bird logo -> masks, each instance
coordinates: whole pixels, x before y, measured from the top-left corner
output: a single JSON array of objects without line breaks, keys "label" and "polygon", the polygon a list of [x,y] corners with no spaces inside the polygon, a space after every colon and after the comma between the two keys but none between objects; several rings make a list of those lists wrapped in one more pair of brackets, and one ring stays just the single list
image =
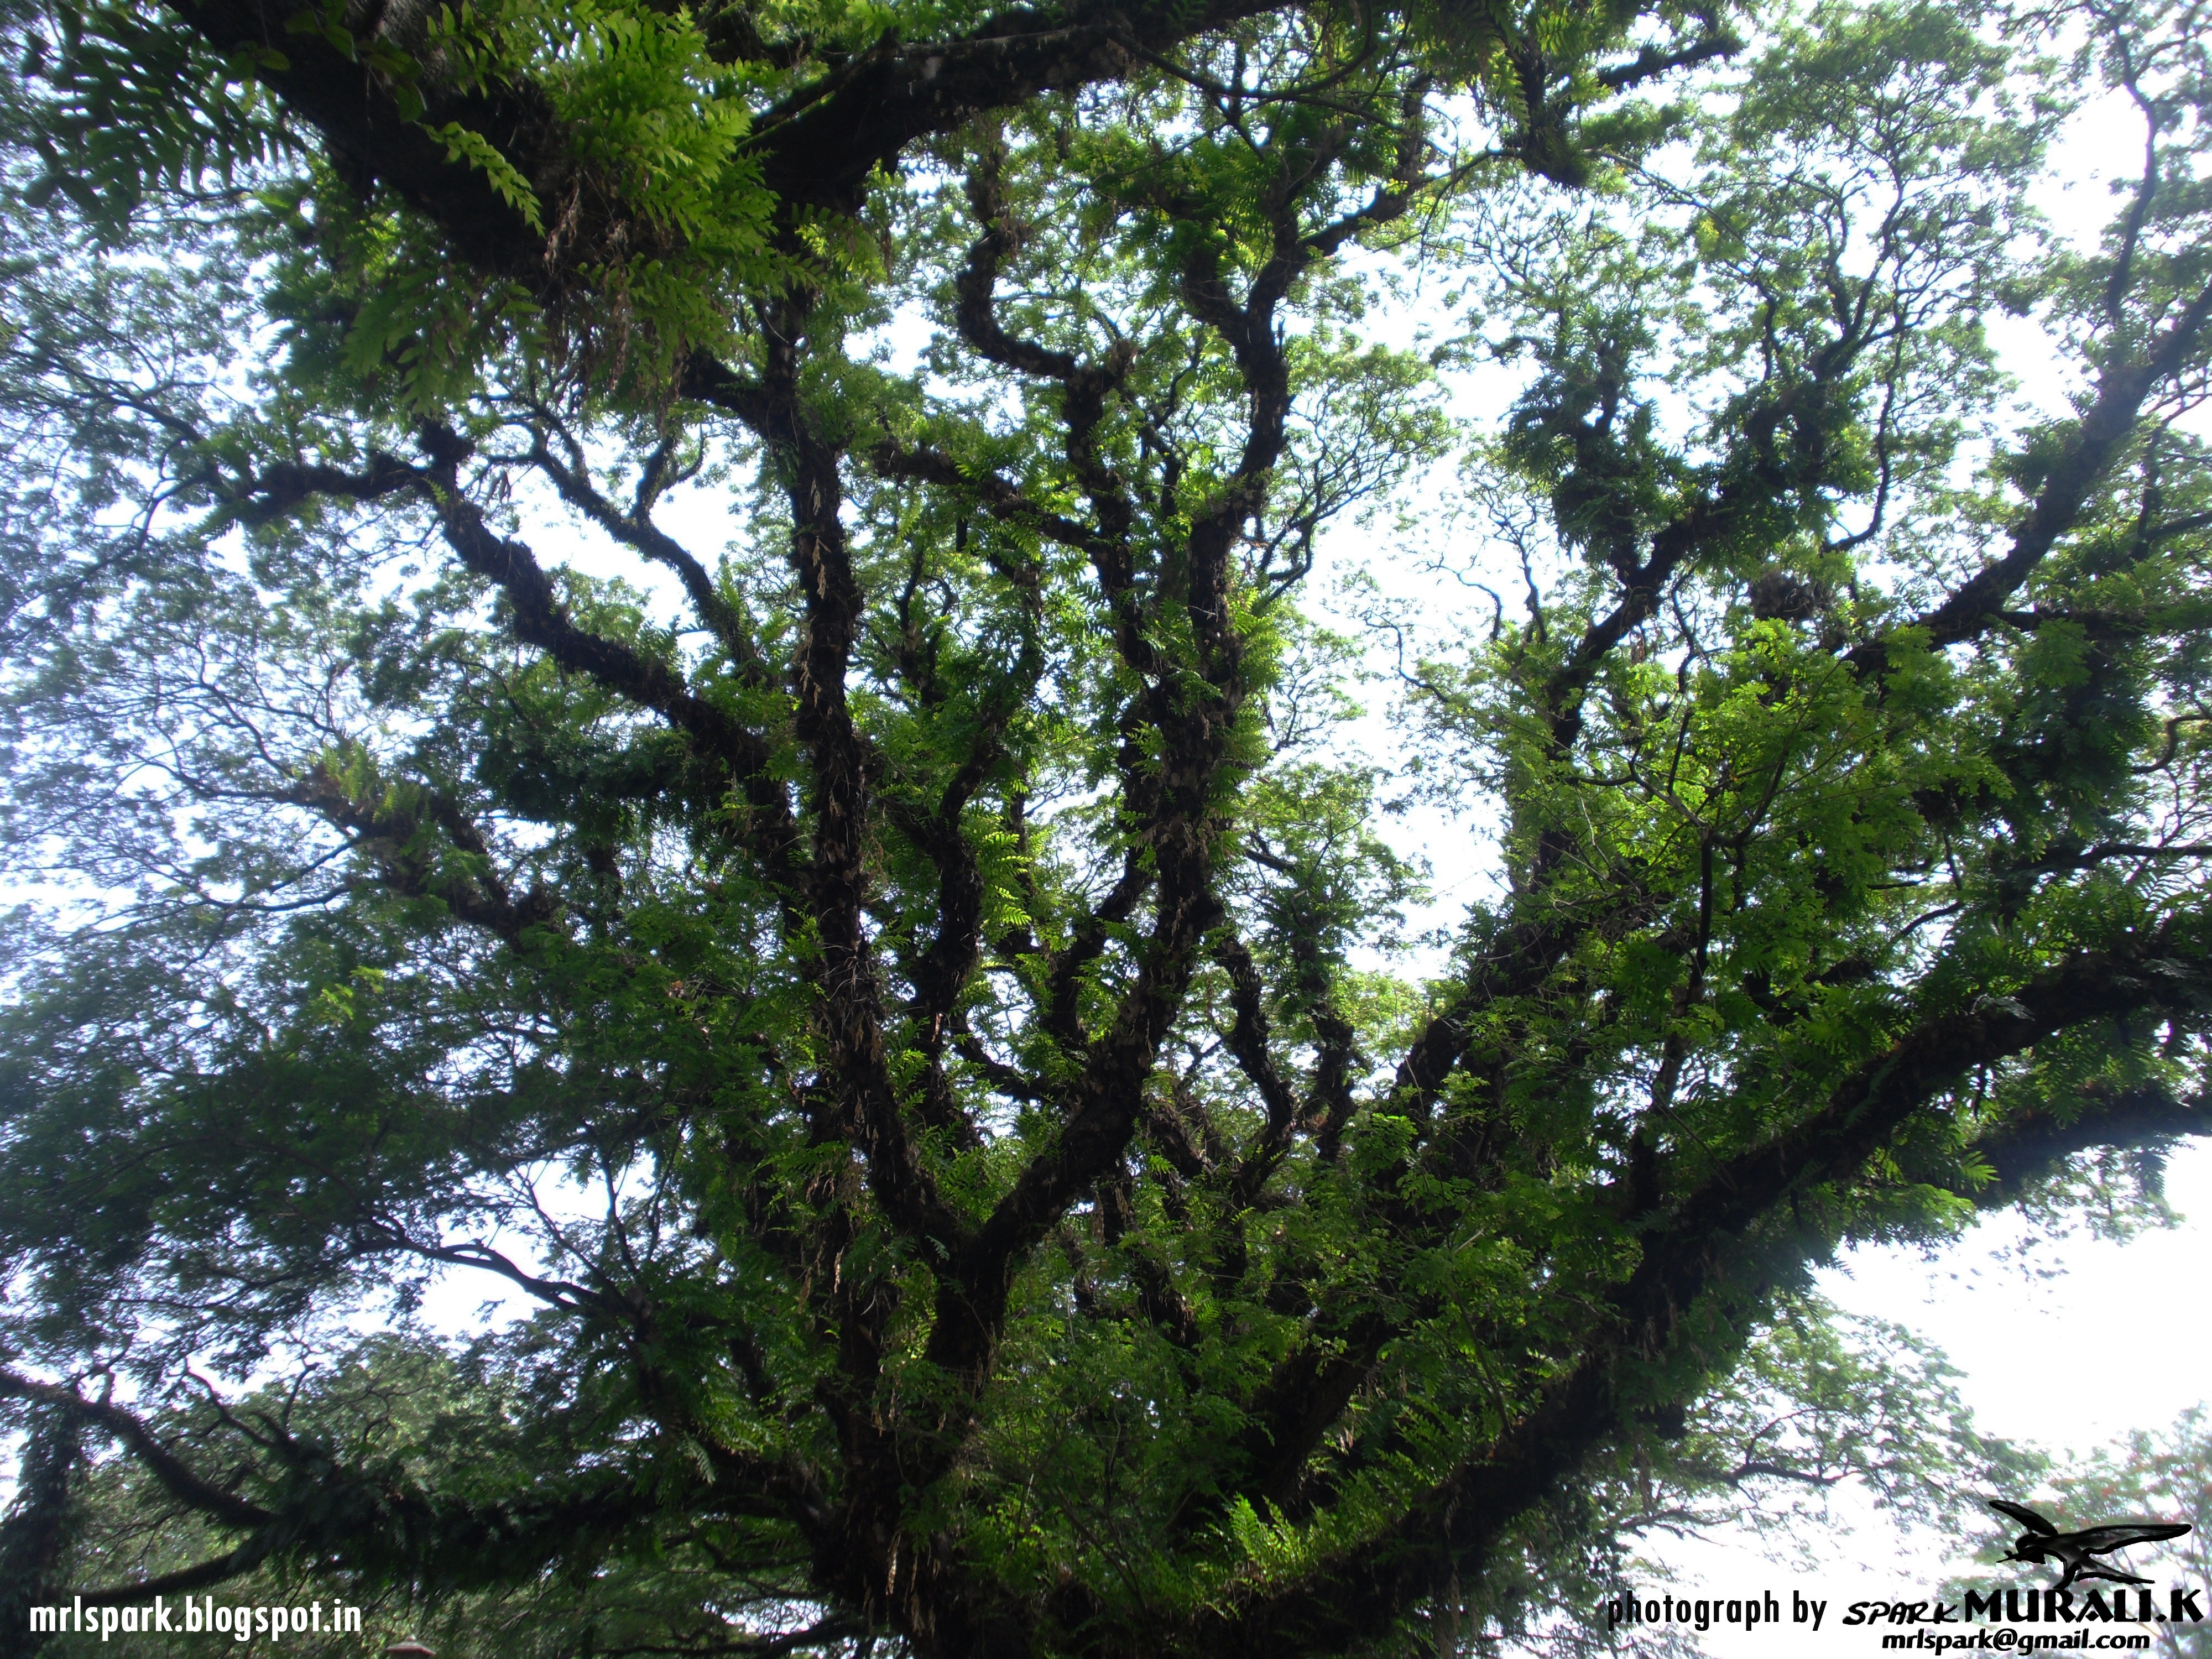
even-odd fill
[{"label": "bird logo", "polygon": [[2179,1537],[2193,1530],[2188,1523],[2149,1522],[2112,1523],[2071,1532],[2060,1532],[2050,1520],[2027,1507],[2002,1499],[1990,1500],[1988,1507],[2023,1524],[2028,1530],[2017,1538],[2004,1560],[2038,1564],[2063,1563],[2066,1571],[2053,1589],[2062,1589],[2081,1579],[2100,1579],[2119,1583],[2146,1585],[2153,1581],[2099,1563],[2094,1559],[2136,1545]]}]

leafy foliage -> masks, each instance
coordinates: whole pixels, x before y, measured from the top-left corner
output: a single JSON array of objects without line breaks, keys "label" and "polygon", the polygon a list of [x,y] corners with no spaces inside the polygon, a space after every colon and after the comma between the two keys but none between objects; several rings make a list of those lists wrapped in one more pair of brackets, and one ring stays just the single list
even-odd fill
[{"label": "leafy foliage", "polygon": [[[1936,1239],[1997,1202],[2155,1218],[2158,1148],[2201,1132],[2212,937],[2203,878],[2209,472],[2193,420],[2210,354],[2203,32],[2185,9],[2003,15],[1888,0],[1756,20],[1675,5],[653,6],[185,3],[6,12],[9,283],[0,337],[6,856],[33,895],[6,939],[0,1389],[38,1470],[0,1542],[18,1601],[341,1584],[395,1630],[424,1619],[525,1650],[1268,1656],[1470,1646],[1588,1602],[1636,1533],[1857,1477],[1912,1515],[2014,1464],[1896,1331],[1843,1328],[1806,1291],[1810,1267],[1851,1239]],[[1418,507],[1462,581],[1520,580],[1486,629],[1376,594],[1404,755],[1375,753],[1376,681],[1308,601],[1316,562]],[[2096,248],[2042,237],[2028,202],[2053,127],[2092,94],[2142,118],[2145,164]],[[1391,828],[1410,790],[1495,826],[1503,880],[1425,948],[1423,875]],[[2040,323],[2079,376],[2069,417],[2007,432],[1996,307]],[[530,1309],[464,1341],[416,1317],[476,1274]]]},{"label": "leafy foliage", "polygon": [[[2187,1522],[2193,1529],[2179,1539],[2129,1547],[2121,1558],[2125,1571],[2185,1585],[2200,1583],[2212,1561],[2206,1542],[2206,1522],[2212,1519],[2212,1481],[2208,1481],[2206,1412],[2203,1406],[2191,1408],[2165,1431],[2131,1432],[2122,1443],[2068,1460],[2053,1471],[2031,1501],[2067,1530],[2130,1519]],[[2212,1650],[2212,1632],[2185,1620],[2151,1631],[2152,1650],[2169,1659],[2197,1659]],[[1998,1561],[2013,1540],[2007,1536],[1987,1540],[1979,1553],[1984,1561]]]}]

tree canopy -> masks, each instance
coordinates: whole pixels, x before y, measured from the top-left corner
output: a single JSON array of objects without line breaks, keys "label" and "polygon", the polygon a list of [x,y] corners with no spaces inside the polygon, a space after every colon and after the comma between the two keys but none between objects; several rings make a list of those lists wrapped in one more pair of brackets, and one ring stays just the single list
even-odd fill
[{"label": "tree canopy", "polygon": [[[2212,966],[2205,780],[2212,492],[2198,411],[2212,341],[2203,8],[2116,0],[2002,10],[1901,0],[1768,9],[1631,0],[702,0],[8,1],[0,398],[4,848],[17,882],[0,1025],[0,1392],[26,1454],[0,1553],[9,1606],[308,1579],[476,1608],[503,1651],[854,1652],[887,1641],[925,1659],[1447,1651],[1582,1595],[1620,1538],[1714,1498],[1863,1473],[1901,1505],[1945,1502],[1925,1472],[1987,1465],[1939,1365],[1827,1316],[1809,1272],[1850,1240],[1943,1237],[1984,1206],[2154,1204],[2159,1150],[2202,1133]],[[1316,560],[1427,532],[1436,576],[1498,589],[1472,627],[1376,593],[1379,655],[1323,624]],[[2089,100],[2132,147],[2101,238],[2048,234],[2033,206],[2052,134]],[[1499,878],[1423,944],[1424,874],[1392,826],[1413,799],[1493,836]],[[474,1273],[534,1310],[468,1340],[411,1317],[435,1286]],[[2071,408],[2016,417],[1991,318],[2061,355]]]},{"label": "tree canopy", "polygon": [[[2212,1522],[2212,1436],[2208,1436],[2208,1409],[2201,1405],[2190,1408],[2163,1431],[2131,1431],[2122,1442],[2073,1459],[2047,1484],[2057,1492],[2053,1506],[2079,1526],[2093,1523],[2087,1517],[2149,1516],[2190,1523],[2192,1530],[2181,1537],[2131,1551],[2137,1573],[2163,1572],[2170,1582],[2202,1583],[2212,1567],[2212,1551],[2206,1543],[2208,1522]],[[2212,1630],[2186,1620],[2153,1631],[2153,1650],[2166,1659],[2204,1659],[2212,1653]],[[1980,1552],[1984,1561],[1997,1559],[2002,1547],[1990,1543]]]}]

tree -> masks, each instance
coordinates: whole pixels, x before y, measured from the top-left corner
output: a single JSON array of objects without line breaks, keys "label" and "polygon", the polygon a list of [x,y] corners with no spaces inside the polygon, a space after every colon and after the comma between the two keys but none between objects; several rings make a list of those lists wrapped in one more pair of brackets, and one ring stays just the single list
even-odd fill
[{"label": "tree", "polygon": [[[2212,1520],[2212,1462],[2208,1462],[2207,1413],[2202,1405],[2187,1410],[2164,1432],[2132,1431],[2121,1446],[2102,1448],[2070,1462],[2047,1481],[2055,1510],[2076,1527],[2135,1518],[2186,1522],[2194,1530],[2180,1538],[2130,1550],[2127,1571],[2187,1586],[2203,1583],[2212,1560],[2206,1541],[2206,1524]],[[2212,1632],[2185,1620],[2160,1625],[2150,1632],[2154,1650],[2169,1659],[2197,1659],[2212,1651]],[[1984,1557],[1996,1560],[2002,1546],[1984,1548]]]},{"label": "tree", "polygon": [[[5,844],[48,908],[13,920],[4,1031],[4,1390],[46,1460],[8,1536],[40,1596],[116,1602],[282,1576],[583,1608],[580,1646],[771,1653],[901,1643],[918,1656],[1320,1654],[1454,1644],[1513,1622],[1669,1496],[1879,1464],[1881,1391],[1804,1310],[1808,1268],[1847,1239],[1941,1237],[1983,1205],[2154,1194],[2156,1149],[2201,1132],[2212,937],[2201,865],[2207,601],[2205,36],[2194,9],[2105,3],[2001,15],[1896,0],[1754,20],[1714,6],[1230,0],[1022,7],[183,0],[170,7],[9,9]],[[1299,608],[1327,529],[1457,462],[1468,516],[1441,556],[1473,581],[1502,549],[1528,597],[1485,630],[1396,637],[1409,748],[1396,775],[1341,737],[1362,651]],[[1387,833],[1407,784],[1495,812],[1502,881],[1425,959],[1399,921],[1421,880]],[[2040,237],[2026,200],[2055,124],[2093,94],[2141,118],[2142,167],[2094,247]],[[2039,320],[2079,378],[2072,413],[2003,430],[1998,307]],[[526,1292],[535,1315],[455,1349],[406,1322],[436,1275],[462,1269]],[[1741,1403],[1770,1384],[1845,1413],[1775,1443]],[[1470,432],[1445,398],[1459,384],[1505,413]],[[1389,343],[1417,296],[1437,333]],[[413,1334],[362,1351],[361,1319]]]}]

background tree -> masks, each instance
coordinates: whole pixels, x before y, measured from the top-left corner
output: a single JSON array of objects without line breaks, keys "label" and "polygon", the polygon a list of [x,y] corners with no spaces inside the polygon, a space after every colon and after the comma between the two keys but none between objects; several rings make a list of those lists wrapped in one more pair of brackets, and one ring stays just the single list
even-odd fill
[{"label": "background tree", "polygon": [[[921,1655],[1292,1655],[1463,1643],[1602,1559],[1604,1534],[1704,1489],[1880,1466],[1880,1412],[1925,1420],[1941,1392],[1845,1367],[1797,1293],[1844,1240],[1942,1235],[1981,1206],[2154,1174],[2124,1152],[2199,1132],[2212,936],[2201,872],[2207,472],[2191,422],[2207,362],[2203,39],[2195,12],[2103,7],[2006,18],[1899,3],[1747,21],[1673,5],[1087,7],[195,3],[9,9],[5,557],[9,855],[68,904],[15,919],[1,1044],[6,1391],[52,1469],[7,1537],[36,1593],[118,1601],[274,1576],[514,1607],[568,1583],[592,1645],[776,1652],[898,1642]],[[1419,874],[1389,845],[1384,769],[1336,741],[1355,653],[1297,610],[1324,526],[1458,453],[1526,611],[1401,658],[1422,782],[1497,812],[1504,878],[1428,972],[1393,945]],[[2023,199],[2066,98],[2106,91],[2142,118],[2142,166],[2098,247],[2039,245]],[[2005,434],[1984,316],[2033,313],[2077,366],[2072,416]],[[456,1268],[493,1274],[538,1311],[465,1347],[357,1342]],[[1842,1413],[1769,1458],[1745,1407],[1769,1382]],[[1392,348],[1377,301],[1419,283],[1458,335],[1433,352]],[[1484,436],[1446,419],[1449,377],[1505,357],[1504,416]]]},{"label": "background tree", "polygon": [[[2197,1587],[2212,1573],[2212,1546],[2206,1541],[2206,1524],[2212,1516],[2212,1442],[2208,1442],[2206,1409],[2193,1407],[2164,1431],[2132,1431],[2124,1442],[2061,1461],[2039,1480],[2021,1487],[2033,1493],[2026,1501],[2067,1529],[2136,1519],[2188,1522],[2194,1530],[2182,1537],[2124,1551],[2123,1571],[2152,1578],[2158,1586]],[[2173,1659],[2197,1659],[2212,1651],[2212,1630],[2186,1622],[2158,1625],[2148,1631],[2154,1651]],[[1954,1581],[1953,1588],[1961,1595],[1969,1588],[1985,1591],[1990,1577],[2017,1570],[1999,1564],[2017,1534],[2002,1534],[1993,1529],[1978,1553],[1983,1570]]]}]

